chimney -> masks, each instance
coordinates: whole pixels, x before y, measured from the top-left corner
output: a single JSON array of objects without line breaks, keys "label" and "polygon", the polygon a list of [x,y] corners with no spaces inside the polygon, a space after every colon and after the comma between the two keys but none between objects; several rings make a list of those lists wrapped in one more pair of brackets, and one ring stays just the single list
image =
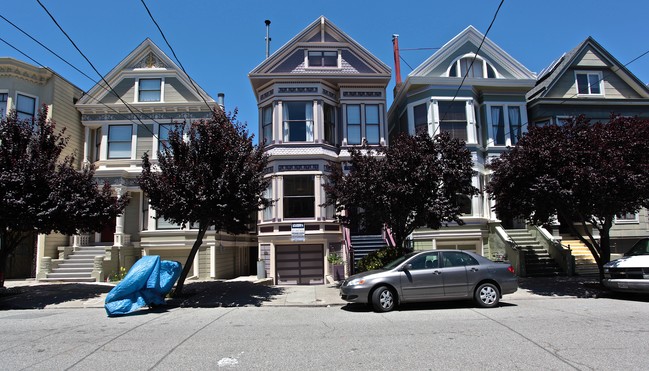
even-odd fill
[{"label": "chimney", "polygon": [[269,36],[269,27],[271,23],[271,21],[267,19],[266,21],[265,19],[266,31],[266,35],[265,42],[266,46],[265,57],[268,58],[270,53],[270,43],[271,39]]},{"label": "chimney", "polygon": [[225,94],[223,93],[218,93],[217,96],[217,102],[221,109],[224,110],[224,98]]},{"label": "chimney", "polygon": [[402,84],[400,68],[400,58],[398,40],[399,34],[393,34],[392,37],[394,57],[395,69],[395,87],[393,93],[394,97],[401,88]]}]

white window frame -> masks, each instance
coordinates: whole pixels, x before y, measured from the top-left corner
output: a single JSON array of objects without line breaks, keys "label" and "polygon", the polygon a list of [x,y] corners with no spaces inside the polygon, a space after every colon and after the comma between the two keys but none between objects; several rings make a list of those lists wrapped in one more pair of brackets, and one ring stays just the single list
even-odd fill
[{"label": "white window frame", "polygon": [[[456,98],[453,104],[463,104],[465,107],[467,137],[466,142],[468,144],[475,143],[479,143],[476,127],[476,108],[472,98]],[[432,113],[432,118],[433,126],[432,131],[434,135],[441,133],[440,125],[443,112],[440,114],[439,102],[450,102],[453,100],[448,97],[431,97]],[[414,117],[413,119],[412,129],[414,130]],[[470,106],[470,109],[466,108]]]},{"label": "white window frame", "polygon": [[[473,53],[468,53],[458,57],[450,64],[445,73],[445,77],[457,77],[461,78],[465,77],[461,73],[461,67],[460,62],[462,59],[469,58],[473,59],[475,57],[474,65],[477,63],[481,63],[482,67],[483,77],[481,78],[488,78],[488,71],[487,64],[493,69],[495,75],[496,76],[492,78],[502,78],[498,71],[493,64],[489,62],[481,56],[477,56]],[[459,76],[451,76],[450,71],[454,66]],[[475,77],[467,76],[467,78],[477,78]]]},{"label": "white window frame", "polygon": [[[105,133],[106,140],[101,142],[105,143],[105,160],[130,160],[134,159],[135,153],[136,137],[137,127],[132,124],[124,123],[113,123],[105,125],[102,129],[102,133]],[[110,126],[131,126],[131,144],[130,155],[129,157],[111,158],[110,155],[110,139],[109,141],[110,133]]]},{"label": "white window frame", "polygon": [[[486,115],[489,137],[487,140],[487,145],[490,146],[501,147],[512,146],[516,145],[511,141],[514,134],[511,127],[509,117],[509,107],[519,107],[519,117],[521,128],[521,137],[527,130],[527,117],[526,106],[524,103],[500,102],[489,102],[486,106]],[[505,136],[505,144],[496,144],[496,134],[491,113],[492,107],[502,107],[503,113]]]},{"label": "white window frame", "polygon": [[624,218],[618,219],[618,218],[617,214],[614,219],[614,224],[639,224],[639,214],[640,213],[636,212],[633,219],[628,218],[630,219]]},{"label": "white window frame", "polygon": [[34,100],[34,113],[33,118],[37,117],[39,108],[39,97],[35,95],[30,94],[19,91],[16,91],[15,95],[14,96],[14,100],[12,103],[13,109],[18,113],[17,109],[18,97],[19,96],[23,96],[27,97],[35,99]]},{"label": "white window frame", "polygon": [[[273,126],[274,110],[275,108],[273,103],[271,103],[262,107],[261,108],[260,118],[261,124],[261,133],[260,137],[262,141],[265,141],[265,145],[269,145],[273,144]],[[266,123],[265,120],[265,112],[270,111],[270,122]],[[265,130],[267,126],[270,128],[270,132],[267,138]]]},{"label": "white window frame", "polygon": [[[577,96],[590,96],[601,97],[605,96],[605,93],[603,79],[603,75],[601,71],[593,71],[575,70],[574,72],[576,92],[577,92]],[[578,75],[584,75],[584,73],[587,77],[588,85],[588,93],[579,93]],[[600,93],[591,93],[592,84],[590,84],[590,75],[595,75],[597,76]]]},{"label": "white window frame", "polygon": [[[283,101],[281,105],[282,140],[286,143],[313,143],[315,140],[315,115],[317,111],[315,103],[311,100],[307,100]],[[287,105],[292,103],[300,103],[305,104],[305,107],[310,107],[311,113],[310,120],[305,111],[305,120],[293,120],[289,116],[287,121],[286,115],[288,111]],[[294,141],[290,140],[290,126],[291,122],[300,122],[304,121],[305,127],[305,140],[303,141],[298,140]]]},{"label": "white window frame", "polygon": [[[134,98],[134,103],[143,103],[152,104],[165,103],[164,97],[165,95],[165,77],[159,76],[147,76],[145,77],[141,77],[136,79],[135,85]],[[160,101],[147,101],[139,102],[140,89],[139,88],[140,80],[160,80]]]},{"label": "white window frame", "polygon": [[[304,63],[305,68],[314,69],[341,69],[341,54],[340,50],[315,49],[305,50]],[[317,53],[315,52],[322,53],[333,53],[333,52],[337,53],[336,62],[336,66],[319,66],[321,65],[311,66],[309,63],[309,53]]]}]

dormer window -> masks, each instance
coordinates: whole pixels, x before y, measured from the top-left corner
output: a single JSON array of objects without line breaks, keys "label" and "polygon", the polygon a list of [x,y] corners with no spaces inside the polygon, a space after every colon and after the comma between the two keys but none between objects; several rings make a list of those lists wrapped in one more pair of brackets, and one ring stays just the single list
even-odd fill
[{"label": "dormer window", "polygon": [[476,57],[470,56],[472,57],[464,57],[456,61],[450,66],[448,76],[451,77],[464,77],[465,75],[469,78],[496,78],[497,76],[495,69],[487,62],[483,58]]},{"label": "dormer window", "polygon": [[162,102],[162,78],[148,79],[139,79],[138,90],[138,102]]},{"label": "dormer window", "polygon": [[338,67],[338,51],[308,51],[308,67]]}]

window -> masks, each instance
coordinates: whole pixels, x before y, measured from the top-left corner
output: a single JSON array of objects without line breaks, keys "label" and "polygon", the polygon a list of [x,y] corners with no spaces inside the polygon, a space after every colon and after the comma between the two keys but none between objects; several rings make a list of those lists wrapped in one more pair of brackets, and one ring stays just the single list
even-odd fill
[{"label": "window", "polygon": [[272,112],[273,110],[272,106],[267,106],[262,109],[262,127],[263,139],[266,145],[271,144],[272,142]]},{"label": "window", "polygon": [[6,111],[7,111],[6,108],[8,100],[8,93],[0,93],[0,119],[5,117]]},{"label": "window", "polygon": [[127,159],[131,158],[132,130],[132,125],[110,125],[108,132],[108,159]]},{"label": "window", "polygon": [[29,120],[33,119],[36,113],[36,98],[20,94],[17,94],[16,105],[16,112],[19,120],[29,119]]},{"label": "window", "polygon": [[[273,216],[273,205],[271,205],[263,209],[263,215],[262,217],[264,221],[272,220]],[[273,200],[273,191],[272,184],[263,192],[263,197],[269,200]]]},{"label": "window", "polygon": [[365,105],[365,129],[366,139],[368,144],[379,144],[380,136],[380,120],[379,105]]},{"label": "window", "polygon": [[467,141],[467,128],[466,103],[463,101],[438,101],[440,132],[448,132],[453,137]]},{"label": "window", "polygon": [[505,145],[505,124],[503,114],[503,107],[498,106],[494,107],[491,107],[491,116],[493,132],[494,143],[498,145]]},{"label": "window", "polygon": [[451,251],[449,252],[443,252],[444,263],[444,267],[453,267],[464,266],[479,265],[477,260],[471,256],[465,253],[457,251]]},{"label": "window", "polygon": [[411,266],[409,270],[436,269],[440,267],[439,260],[439,252],[433,252],[421,254],[412,259],[409,263]]},{"label": "window", "polygon": [[575,72],[576,77],[577,89],[579,95],[603,95],[601,83],[602,76],[600,72]]},{"label": "window", "polygon": [[156,219],[156,229],[159,230],[174,230],[181,229],[181,225],[173,223],[167,220],[162,217],[160,217]]},{"label": "window", "polygon": [[459,206],[459,213],[463,215],[472,215],[472,202],[471,197],[467,196],[468,195],[458,194],[457,197],[456,201],[458,206]]},{"label": "window", "polygon": [[149,215],[149,200],[147,195],[143,193],[142,194],[142,230],[146,231],[147,229],[148,231]]},{"label": "window", "polygon": [[334,145],[337,144],[336,131],[336,107],[328,104],[324,104],[324,140],[326,143]]},{"label": "window", "polygon": [[415,128],[415,134],[419,134],[421,132],[427,132],[428,128],[427,105],[428,104],[424,103],[413,107],[414,124]]},{"label": "window", "polygon": [[308,67],[338,67],[338,51],[308,51]]},{"label": "window", "polygon": [[491,106],[491,117],[492,137],[495,145],[515,145],[522,134],[521,109],[519,106]]},{"label": "window", "polygon": [[296,218],[313,218],[315,215],[314,175],[297,175],[295,176],[285,176],[283,179],[284,190],[283,201],[283,216],[285,219]]},{"label": "window", "polygon": [[464,77],[465,75],[469,78],[485,78],[485,74],[487,78],[496,78],[496,72],[492,65],[481,58],[471,56],[462,58],[456,61],[450,66],[448,75],[451,77]]},{"label": "window", "polygon": [[283,128],[284,132],[284,141],[288,142],[303,141],[313,141],[313,104],[310,102],[284,102],[283,106],[284,122]]},{"label": "window", "polygon": [[347,140],[348,144],[361,144],[361,116],[360,105],[346,105],[347,117]]},{"label": "window", "polygon": [[158,151],[162,153],[164,149],[168,142],[169,136],[169,131],[174,129],[175,128],[175,124],[161,124],[159,125],[158,134]]},{"label": "window", "polygon": [[161,102],[161,92],[162,80],[158,78],[159,79],[139,79],[138,96],[138,102]]}]

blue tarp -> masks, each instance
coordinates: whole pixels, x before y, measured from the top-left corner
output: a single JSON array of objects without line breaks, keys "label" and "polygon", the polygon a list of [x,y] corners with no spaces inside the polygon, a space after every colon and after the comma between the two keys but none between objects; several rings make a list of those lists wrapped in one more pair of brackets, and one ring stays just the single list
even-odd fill
[{"label": "blue tarp", "polygon": [[105,302],[105,310],[109,316],[128,314],[144,306],[161,305],[165,303],[164,298],[171,290],[181,272],[181,264],[175,261],[161,261],[159,256],[144,256],[135,263],[121,282],[110,291],[107,296]]}]

